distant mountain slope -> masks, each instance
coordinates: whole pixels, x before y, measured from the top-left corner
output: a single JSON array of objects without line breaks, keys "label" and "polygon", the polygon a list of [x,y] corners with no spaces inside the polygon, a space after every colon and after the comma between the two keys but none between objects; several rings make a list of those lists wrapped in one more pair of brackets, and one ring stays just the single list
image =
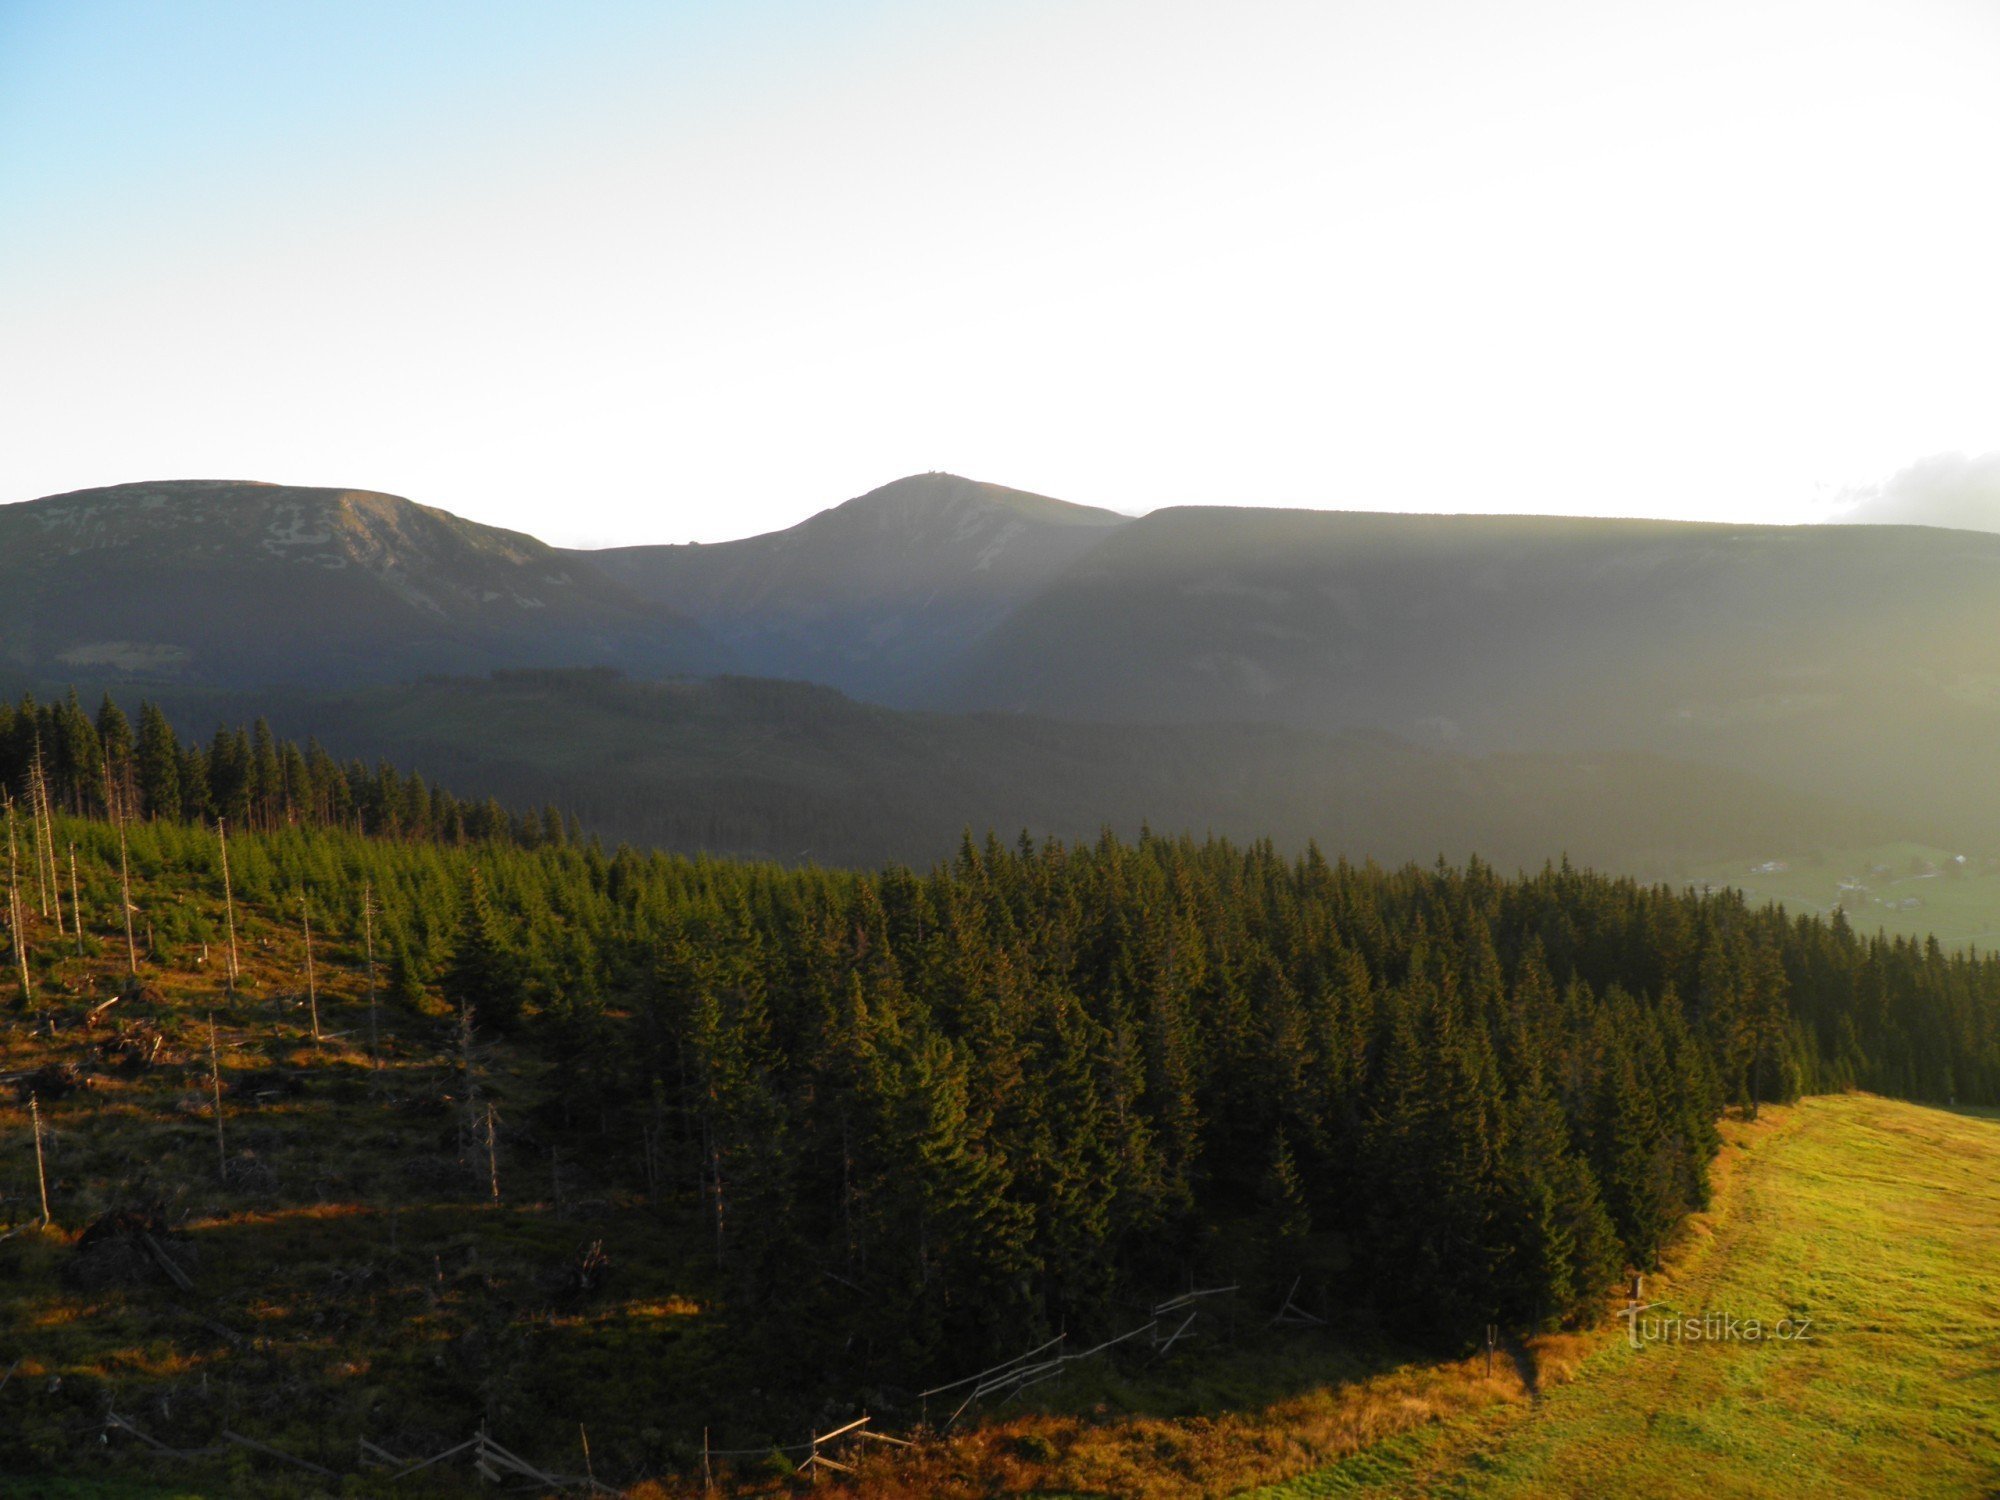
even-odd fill
[{"label": "distant mountain slope", "polygon": [[2000,536],[1908,527],[1764,527],[1510,517],[1435,517],[1226,509],[1158,511],[1119,530],[986,637],[938,685],[930,702],[954,709],[999,709],[1121,722],[1265,721],[1329,731],[1376,727],[1439,747],[1470,750],[1634,749],[1701,761],[1925,817],[1972,819],[1989,838],[2000,824],[1989,768],[2000,707]]},{"label": "distant mountain slope", "polygon": [[759,675],[817,681],[890,702],[918,692],[1008,613],[1128,521],[1121,515],[946,474],[904,478],[775,533],[720,544],[618,548],[576,555],[643,595],[693,616],[733,649],[740,669]]},{"label": "distant mountain slope", "polygon": [[273,683],[349,684],[506,666],[615,664],[650,672],[714,669],[723,657],[695,624],[532,538],[476,524],[400,498],[371,492],[220,481],[171,481],[86,490],[0,508],[0,665],[46,677],[161,680],[230,685]]},{"label": "distant mountain slope", "polygon": [[819,686],[746,679],[651,684],[604,673],[528,672],[343,694],[170,701],[176,721],[194,731],[266,711],[283,734],[316,735],[341,754],[388,757],[468,794],[493,795],[522,806],[554,800],[605,836],[666,847],[838,864],[923,863],[951,854],[964,828],[1090,840],[1103,827],[1266,837],[1294,850],[1316,838],[1328,853],[1394,862],[1476,853],[1507,867],[1569,856],[1605,868],[1666,875],[1699,860],[1745,857],[1820,839],[1880,837],[1907,824],[1753,779],[1641,755],[1521,755],[1481,758],[1418,750],[1379,736],[1329,736],[1272,726],[1068,724],[1028,716],[915,713],[861,704]]}]

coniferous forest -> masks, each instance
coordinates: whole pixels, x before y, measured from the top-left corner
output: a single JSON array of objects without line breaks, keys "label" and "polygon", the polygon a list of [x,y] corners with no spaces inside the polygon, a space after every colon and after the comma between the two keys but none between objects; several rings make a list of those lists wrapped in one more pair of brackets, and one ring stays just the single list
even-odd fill
[{"label": "coniferous forest", "polygon": [[372,834],[462,842],[473,840],[562,841],[571,831],[552,809],[515,818],[492,799],[464,801],[386,763],[338,762],[315,741],[299,744],[276,738],[267,721],[218,729],[209,743],[183,742],[158,706],[142,702],[136,726],[108,693],[93,716],[85,711],[74,690],[58,701],[41,705],[30,693],[14,705],[0,700],[0,785],[18,790],[24,801],[45,791],[50,811],[176,821],[226,821],[229,828],[251,833],[301,825],[348,828]]},{"label": "coniferous forest", "polygon": [[[1560,866],[1513,878],[1482,864],[1391,870],[1180,837],[1072,846],[968,838],[946,866],[863,873],[658,856],[572,840],[559,818],[499,821],[480,839],[433,793],[429,823],[409,812],[418,778],[356,771],[301,799],[317,762],[253,736],[247,778],[230,749],[188,752],[149,714],[131,740],[70,707],[18,710],[0,733],[22,787],[22,737],[95,745],[100,764],[67,747],[51,800],[90,813],[93,788],[137,783],[129,858],[150,889],[219,890],[219,840],[201,820],[224,809],[272,832],[232,845],[236,899],[275,905],[307,891],[325,932],[359,931],[364,889],[387,966],[392,1027],[507,1039],[534,1060],[546,1086],[533,1128],[608,1189],[639,1193],[700,1237],[737,1305],[784,1319],[795,1378],[951,1369],[1050,1331],[1107,1328],[1161,1290],[1223,1280],[1295,1292],[1298,1306],[1364,1317],[1439,1348],[1465,1347],[1491,1323],[1523,1330],[1591,1320],[1626,1267],[1652,1267],[1686,1214],[1704,1204],[1721,1111],[1851,1086],[1927,1100],[2000,1101],[2000,962],[1747,906],[1738,894],[1670,891]],[[153,943],[218,942],[210,908],[184,900],[148,908]],[[113,824],[71,817],[88,866],[116,868]]]}]

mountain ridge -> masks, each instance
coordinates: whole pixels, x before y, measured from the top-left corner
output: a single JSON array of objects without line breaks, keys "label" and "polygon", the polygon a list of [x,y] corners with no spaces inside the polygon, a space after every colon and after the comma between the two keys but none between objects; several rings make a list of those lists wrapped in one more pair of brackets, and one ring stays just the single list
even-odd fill
[{"label": "mountain ridge", "polygon": [[[937,472],[894,481],[778,533],[704,546],[568,551],[381,493],[200,480],[117,486],[0,508],[0,681],[248,689],[277,683],[340,692],[420,677],[604,666],[654,681],[727,674],[825,684],[866,703],[960,716],[987,714],[1116,727],[1128,738],[1172,726],[1266,725],[1331,736],[1376,732],[1453,757],[1639,755],[1885,814],[1957,845],[2000,842],[2000,793],[1989,790],[1990,747],[2000,730],[2000,636],[1980,624],[2000,616],[2000,536],[1923,527],[1781,527],[1645,520],[1175,506],[1135,518]],[[792,758],[763,785],[777,806],[824,782],[826,764]],[[905,727],[849,716],[841,754],[859,757],[870,733],[908,740]],[[1325,795],[1367,797],[1367,779],[1347,779]],[[1258,805],[1291,818],[1308,804],[1266,797]],[[939,735],[935,753],[965,754],[959,739]]]},{"label": "mountain ridge", "polygon": [[484,526],[385,492],[235,481],[151,481],[74,491],[0,508],[0,652],[15,669],[246,686],[263,682],[392,680],[426,671],[481,670],[528,663],[714,670],[727,658],[693,623],[525,534]]}]

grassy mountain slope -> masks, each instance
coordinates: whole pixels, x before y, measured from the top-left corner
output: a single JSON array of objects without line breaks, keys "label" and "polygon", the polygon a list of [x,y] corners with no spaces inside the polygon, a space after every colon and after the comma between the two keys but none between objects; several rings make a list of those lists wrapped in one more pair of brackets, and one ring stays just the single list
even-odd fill
[{"label": "grassy mountain slope", "polygon": [[757,675],[817,681],[884,702],[908,698],[1019,604],[1126,522],[1121,515],[945,474],[905,477],[785,530],[722,544],[617,548],[574,555],[645,596],[691,615],[731,646],[741,669]]},{"label": "grassy mountain slope", "polygon": [[1604,867],[1670,874],[1692,861],[1750,857],[1804,838],[1864,842],[1905,835],[1899,822],[1759,781],[1636,754],[1459,756],[1365,735],[1330,736],[1276,726],[1072,724],[1021,715],[948,715],[898,711],[855,702],[823,687],[742,679],[649,683],[598,673],[519,673],[343,694],[176,700],[176,721],[200,733],[211,720],[268,712],[282,733],[320,736],[336,753],[388,757],[469,795],[494,795],[519,806],[554,801],[606,836],[672,848],[865,866],[892,859],[922,864],[951,854],[964,828],[1088,840],[1106,825],[1129,836],[1142,826],[1252,838],[1271,835],[1292,849],[1316,838],[1328,852],[1392,863],[1475,853],[1509,868],[1569,856]]},{"label": "grassy mountain slope", "polygon": [[427,671],[479,671],[499,666],[615,664],[652,672],[713,668],[721,656],[696,625],[527,536],[486,527],[387,494],[232,482],[176,481],[87,490],[0,508],[0,639],[8,667],[47,678],[113,678],[239,686],[281,682],[341,685],[394,680]]}]

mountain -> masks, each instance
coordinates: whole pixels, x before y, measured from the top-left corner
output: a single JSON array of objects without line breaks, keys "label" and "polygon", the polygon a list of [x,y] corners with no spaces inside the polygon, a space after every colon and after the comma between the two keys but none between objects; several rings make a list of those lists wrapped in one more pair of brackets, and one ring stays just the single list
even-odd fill
[{"label": "mountain", "polygon": [[481,525],[384,493],[226,481],[171,481],[84,490],[0,508],[0,667],[57,680],[146,680],[240,686],[279,682],[341,685],[510,666],[611,664],[654,673],[716,668],[724,656],[696,624],[530,537]]},{"label": "mountain", "polygon": [[[778,533],[720,545],[567,552],[382,494],[201,482],[122,486],[0,508],[0,684],[120,686],[201,707],[229,689],[253,716],[275,684],[301,687],[293,728],[358,754],[407,753],[469,790],[565,803],[611,834],[679,846],[847,860],[927,857],[969,824],[1085,836],[1101,822],[1285,836],[1385,858],[1463,851],[1534,861],[1568,852],[1650,870],[1748,851],[1905,838],[1972,850],[2000,845],[2000,791],[1989,774],[2000,706],[2000,536],[1911,527],[1767,527],[1525,517],[1422,516],[1189,507],[1132,518],[936,473],[898,481]],[[588,664],[647,679],[596,690],[394,683]],[[740,670],[795,684],[667,680]]]},{"label": "mountain", "polygon": [[987,631],[1129,521],[1114,513],[946,474],[926,474],[898,480],[779,532],[721,544],[631,547],[567,554],[627,585],[637,594],[689,614],[731,649],[739,669],[751,674],[822,682],[875,700],[897,702],[921,694]]},{"label": "mountain", "polygon": [[945,709],[1018,711],[1117,722],[1267,722],[1331,732],[1370,728],[1462,752],[1641,751],[1723,768],[2000,837],[2000,799],[1989,788],[1990,749],[2000,724],[2000,536],[1916,527],[1705,525],[1634,521],[1187,508],[1157,512],[1120,529],[987,635],[940,678],[926,702]]}]

